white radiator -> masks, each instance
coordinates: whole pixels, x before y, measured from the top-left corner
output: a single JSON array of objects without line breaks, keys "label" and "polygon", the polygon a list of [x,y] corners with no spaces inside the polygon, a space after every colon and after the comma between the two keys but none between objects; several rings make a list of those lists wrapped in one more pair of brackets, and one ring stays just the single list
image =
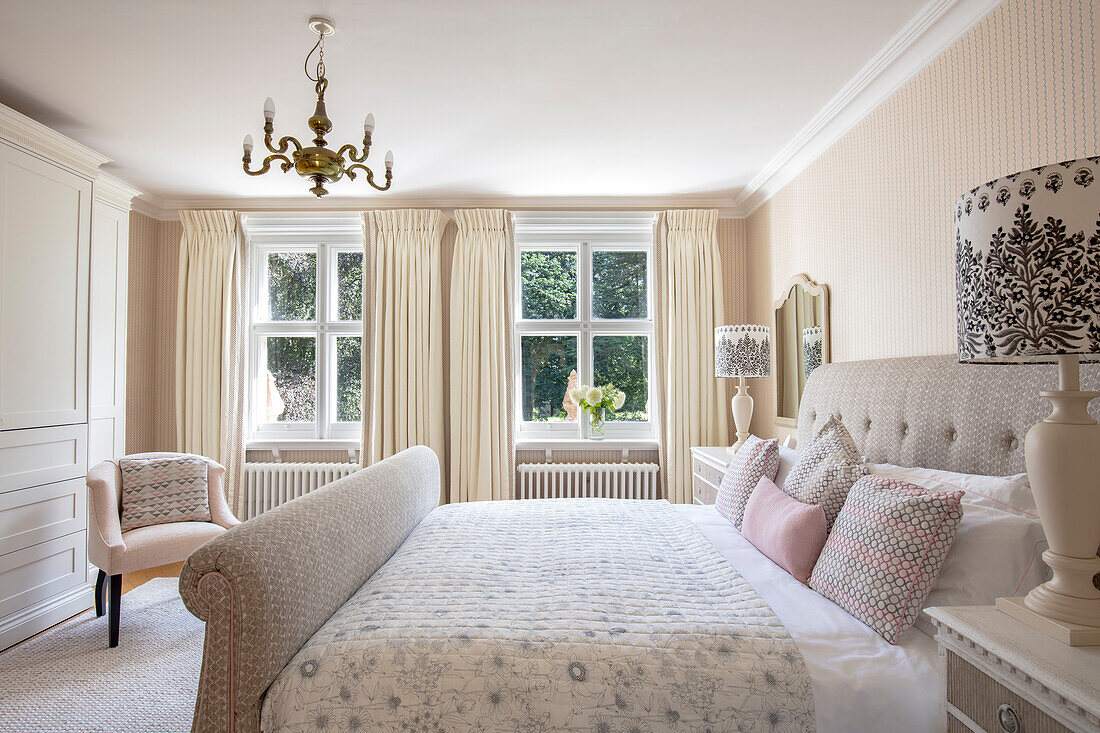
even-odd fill
[{"label": "white radiator", "polygon": [[290,500],[299,497],[358,470],[358,465],[354,463],[245,463],[243,479],[244,511],[243,519],[249,519]]},{"label": "white radiator", "polygon": [[551,498],[572,498],[589,497],[635,499],[657,499],[658,465],[650,463],[586,464],[522,464],[517,467],[517,499]]}]

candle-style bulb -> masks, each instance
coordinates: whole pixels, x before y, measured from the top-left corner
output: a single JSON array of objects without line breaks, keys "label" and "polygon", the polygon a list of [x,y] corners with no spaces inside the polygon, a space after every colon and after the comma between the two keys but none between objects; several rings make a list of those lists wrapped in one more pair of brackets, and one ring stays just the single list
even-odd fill
[{"label": "candle-style bulb", "polygon": [[272,120],[275,114],[275,103],[271,97],[267,97],[264,103],[263,113],[266,120]]},{"label": "candle-style bulb", "polygon": [[394,155],[391,149],[386,153],[385,160],[385,165],[388,170],[392,170],[394,163]]},{"label": "candle-style bulb", "polygon": [[254,144],[252,136],[249,134],[244,137],[243,143],[243,147],[245,154],[250,155],[254,148]]},{"label": "candle-style bulb", "polygon": [[372,134],[372,133],[375,128],[375,118],[372,113],[368,113],[365,118],[364,123],[364,134],[368,136]]}]

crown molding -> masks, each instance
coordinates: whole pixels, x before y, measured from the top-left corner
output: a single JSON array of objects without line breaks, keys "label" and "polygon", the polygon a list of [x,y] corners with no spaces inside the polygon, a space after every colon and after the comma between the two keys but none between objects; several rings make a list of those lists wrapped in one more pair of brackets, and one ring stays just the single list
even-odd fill
[{"label": "crown molding", "polygon": [[101,172],[93,183],[93,196],[96,201],[102,202],[127,212],[131,210],[131,200],[143,192],[129,184],[113,176]]},{"label": "crown molding", "polygon": [[1000,4],[1003,0],[931,0],[904,26],[887,43],[757,174],[734,200],[733,208],[739,216],[748,216],[785,186],[851,129]]},{"label": "crown molding", "polygon": [[159,221],[178,221],[178,210],[170,210],[165,207],[163,199],[147,192],[142,192],[132,203],[132,211]]},{"label": "crown molding", "polygon": [[175,219],[178,211],[194,209],[223,209],[241,212],[337,212],[408,208],[439,208],[447,211],[464,208],[501,208],[513,211],[639,211],[647,212],[675,208],[716,208],[722,218],[736,218],[737,213],[731,205],[729,196],[693,196],[689,195],[622,197],[609,196],[571,197],[552,197],[421,195],[354,197],[330,196],[320,199],[310,196],[278,197],[195,197],[159,199],[144,193],[134,204],[134,210],[161,220]]},{"label": "crown molding", "polygon": [[46,159],[60,164],[89,179],[95,179],[99,166],[111,161],[111,159],[4,105],[0,105],[0,137]]}]

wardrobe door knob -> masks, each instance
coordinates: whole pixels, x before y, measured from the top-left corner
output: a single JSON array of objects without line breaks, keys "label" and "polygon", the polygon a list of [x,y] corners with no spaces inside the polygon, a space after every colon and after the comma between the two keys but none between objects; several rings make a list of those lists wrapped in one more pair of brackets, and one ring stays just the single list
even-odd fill
[{"label": "wardrobe door knob", "polygon": [[1023,733],[1022,725],[1016,711],[1008,704],[1001,704],[997,711],[997,716],[998,722],[1002,730],[1006,733]]}]

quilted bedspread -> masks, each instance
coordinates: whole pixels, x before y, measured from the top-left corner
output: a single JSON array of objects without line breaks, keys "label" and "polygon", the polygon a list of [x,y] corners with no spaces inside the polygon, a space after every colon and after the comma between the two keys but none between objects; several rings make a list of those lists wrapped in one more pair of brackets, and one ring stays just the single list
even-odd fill
[{"label": "quilted bedspread", "polygon": [[551,499],[447,505],[434,510],[418,525],[394,556],[309,640],[269,689],[263,705],[262,728],[266,731],[587,731],[598,733],[654,733],[658,731],[813,731],[814,715],[811,682],[798,648],[768,606],[690,521],[665,502],[592,499]]}]

